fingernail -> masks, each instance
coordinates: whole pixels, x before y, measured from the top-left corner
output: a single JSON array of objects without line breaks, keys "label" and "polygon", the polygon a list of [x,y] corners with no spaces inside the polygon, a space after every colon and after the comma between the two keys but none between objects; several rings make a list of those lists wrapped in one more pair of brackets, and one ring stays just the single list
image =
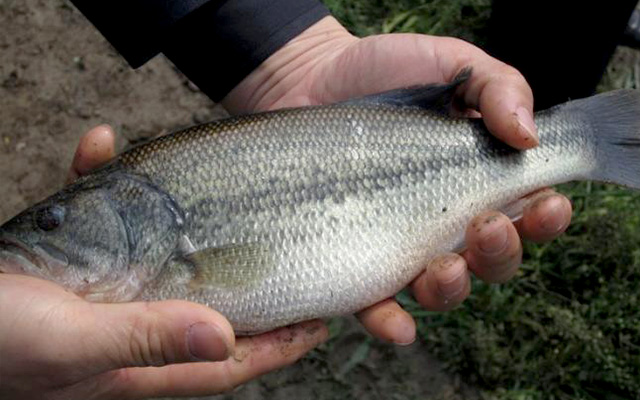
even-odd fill
[{"label": "fingernail", "polygon": [[188,333],[188,337],[187,341],[189,350],[192,356],[197,360],[212,361],[219,361],[226,360],[232,353],[232,346],[226,340],[224,334],[220,328],[212,324],[203,322],[199,322],[190,326]]},{"label": "fingernail", "polygon": [[416,331],[415,324],[399,321],[395,326],[394,338],[393,343],[400,346],[408,346],[414,343],[416,339]]},{"label": "fingernail", "polygon": [[544,217],[540,220],[540,224],[543,230],[548,233],[553,234],[560,232],[564,227],[565,223],[563,210],[563,200],[558,196],[551,196],[551,197],[543,200],[545,203],[545,209]]},{"label": "fingernail", "polygon": [[461,267],[461,258],[450,256],[436,261],[436,267],[434,273],[439,293],[447,300],[457,297],[465,288],[465,284],[464,280],[466,272],[463,264]]},{"label": "fingernail", "polygon": [[495,254],[504,250],[507,246],[508,235],[506,226],[502,223],[497,215],[493,215],[486,218],[483,222],[481,237],[478,244],[479,249],[484,253],[489,254]]},{"label": "fingernail", "polygon": [[383,322],[387,328],[386,334],[387,340],[397,345],[404,346],[408,346],[415,342],[416,338],[416,328],[414,320],[410,317],[396,313],[394,313]]},{"label": "fingernail", "polygon": [[516,119],[519,126],[518,132],[523,138],[527,142],[531,142],[534,144],[539,144],[539,137],[537,133],[537,128],[534,121],[532,114],[524,107],[519,107],[516,111]]}]

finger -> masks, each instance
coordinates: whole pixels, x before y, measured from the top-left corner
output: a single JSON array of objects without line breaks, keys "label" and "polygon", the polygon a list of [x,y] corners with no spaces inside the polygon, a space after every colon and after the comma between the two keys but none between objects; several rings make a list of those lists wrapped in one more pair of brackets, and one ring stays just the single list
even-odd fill
[{"label": "finger", "polygon": [[516,227],[520,233],[522,237],[535,242],[542,242],[554,239],[560,235],[566,230],[570,223],[572,214],[572,209],[571,202],[564,196],[558,194],[550,189],[537,192],[527,197],[527,204],[524,209],[522,218],[515,223]]},{"label": "finger", "polygon": [[407,312],[393,299],[386,299],[358,313],[357,317],[368,332],[375,337],[393,343],[400,345],[408,345],[414,342],[416,338],[416,326],[413,317]]},{"label": "finger", "polygon": [[467,229],[466,234],[467,248],[463,254],[471,271],[482,280],[492,283],[505,282],[515,275],[522,258],[522,246],[516,228],[505,215],[495,212],[485,212],[472,220]]},{"label": "finger", "polygon": [[115,134],[112,128],[108,125],[100,125],[90,130],[81,138],[75,153],[67,179],[68,183],[87,173],[91,170],[105,163],[115,156]]},{"label": "finger", "polygon": [[485,125],[492,134],[513,147],[520,149],[528,149],[536,146],[539,141],[537,130],[533,117],[533,93],[525,78],[514,68],[490,56],[481,50],[460,40],[448,38],[438,38],[439,55],[443,61],[442,68],[446,71],[451,71],[450,80],[459,72],[468,67],[472,67],[473,71],[470,80],[460,87],[459,91],[465,104],[469,107],[477,109],[482,115]]},{"label": "finger", "polygon": [[283,328],[257,336],[237,339],[235,354],[225,362],[173,365],[160,368],[130,368],[114,374],[111,378],[115,378],[111,385],[116,393],[122,394],[127,398],[138,398],[176,396],[204,396],[228,391],[241,384],[273,370],[292,364],[313,348],[327,339],[328,331],[323,322],[315,320]]},{"label": "finger", "polygon": [[519,149],[526,149],[534,147],[539,143],[536,126],[533,117],[533,97],[532,92],[523,76],[513,68],[494,60],[486,65],[481,65],[475,73],[475,79],[472,78],[468,90],[465,94],[465,102],[477,105],[488,130],[497,137],[508,144]]},{"label": "finger", "polygon": [[83,363],[97,373],[117,368],[143,366],[161,366],[169,364],[207,360],[217,361],[226,359],[233,351],[235,339],[231,325],[222,315],[207,307],[198,304],[181,301],[161,301],[163,302],[115,304],[88,304],[92,309],[93,318],[86,317],[82,319],[83,324],[74,331],[77,335],[76,347]]},{"label": "finger", "polygon": [[470,293],[471,283],[466,261],[462,256],[453,253],[449,253],[434,258],[429,264],[427,268],[411,285],[412,290],[416,299],[421,305],[427,309],[435,311],[447,311],[453,309],[464,301]]}]

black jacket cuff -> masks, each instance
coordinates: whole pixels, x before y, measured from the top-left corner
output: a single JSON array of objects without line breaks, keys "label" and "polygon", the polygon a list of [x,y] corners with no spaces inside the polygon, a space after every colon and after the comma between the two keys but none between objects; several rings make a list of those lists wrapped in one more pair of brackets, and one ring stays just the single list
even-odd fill
[{"label": "black jacket cuff", "polygon": [[162,51],[186,76],[214,101],[218,101],[261,63],[290,40],[330,13],[319,0],[115,0],[108,1],[87,0],[72,0],[78,9],[96,26],[132,67],[137,68]]},{"label": "black jacket cuff", "polygon": [[172,28],[178,21],[197,10],[201,6],[209,2],[209,0],[112,0],[108,1],[90,0],[71,0],[74,4],[92,23],[118,51],[132,67],[137,68],[160,52],[164,41]]},{"label": "black jacket cuff", "polygon": [[214,101],[219,101],[245,77],[272,54],[313,24],[330,13],[318,0],[229,0],[221,3],[210,2],[177,24],[173,34],[169,37],[162,51],[186,76]]}]

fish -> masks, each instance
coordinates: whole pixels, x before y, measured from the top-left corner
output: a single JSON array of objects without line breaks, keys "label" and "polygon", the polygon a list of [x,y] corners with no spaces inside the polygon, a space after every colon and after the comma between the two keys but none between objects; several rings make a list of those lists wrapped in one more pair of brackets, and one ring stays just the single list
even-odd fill
[{"label": "fish", "polygon": [[200,303],[222,312],[239,334],[254,334],[301,321],[353,313],[394,295],[412,281],[435,255],[464,247],[464,231],[471,218],[484,210],[503,210],[513,217],[522,212],[522,197],[543,187],[580,179],[611,182],[638,189],[640,182],[640,91],[618,90],[568,102],[534,114],[541,142],[535,149],[519,151],[492,137],[480,119],[450,117],[448,110],[456,90],[468,80],[472,70],[466,69],[448,83],[403,88],[329,105],[293,108],[232,117],[169,134],[128,150],[105,165],[10,219],[0,227],[0,272],[31,275],[57,283],[91,302],[118,302],[181,299]]}]

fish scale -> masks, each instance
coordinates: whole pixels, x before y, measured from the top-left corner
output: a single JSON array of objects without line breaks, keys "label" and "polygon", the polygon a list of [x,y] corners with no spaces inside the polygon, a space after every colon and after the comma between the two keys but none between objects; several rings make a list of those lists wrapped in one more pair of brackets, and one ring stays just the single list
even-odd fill
[{"label": "fish scale", "polygon": [[[236,130],[232,136],[219,136],[214,128],[202,133],[210,142],[201,144],[212,152],[193,156],[177,145],[164,168],[200,171],[206,175],[193,180],[199,184],[191,188],[181,183],[179,190],[161,179],[153,181],[168,192],[189,194],[173,197],[191,217],[184,230],[197,249],[256,242],[269,245],[269,250],[275,254],[274,269],[266,276],[241,288],[223,289],[215,287],[192,291],[183,283],[192,280],[192,267],[186,264],[166,269],[162,278],[144,292],[142,298],[149,300],[177,297],[204,303],[222,312],[239,332],[264,331],[282,323],[282,316],[286,316],[286,323],[355,311],[395,293],[409,282],[437,252],[450,251],[459,240],[470,217],[480,211],[517,198],[533,189],[566,177],[577,163],[567,157],[561,170],[556,162],[554,176],[537,172],[532,180],[524,181],[524,171],[559,145],[573,154],[581,149],[580,140],[555,140],[553,131],[546,131],[545,116],[537,116],[543,143],[535,153],[520,153],[496,142],[478,122],[455,119],[455,129],[444,129],[453,122],[430,112],[379,106],[360,107],[347,105],[266,114],[245,124],[233,124]],[[153,177],[154,162],[149,159],[134,166],[135,171]],[[212,193],[216,199],[218,215],[203,208],[211,202]],[[565,136],[578,133],[568,124],[560,130]],[[286,119],[295,119],[296,130],[287,129]],[[223,227],[213,221],[220,217],[228,220]],[[406,125],[423,128],[406,131]],[[217,173],[211,173],[212,159]],[[186,131],[184,137],[199,133]],[[178,285],[175,277],[184,274]]]},{"label": "fish scale", "polygon": [[568,103],[535,115],[541,145],[529,151],[516,151],[490,135],[480,120],[450,118],[440,108],[466,77],[462,75],[450,84],[399,90],[333,105],[291,109],[237,117],[192,128],[157,139],[124,153],[107,165],[15,217],[0,228],[0,271],[25,273],[51,279],[93,301],[185,299],[208,305],[225,315],[238,333],[256,333],[308,319],[352,313],[395,294],[419,274],[434,255],[461,248],[468,220],[484,210],[501,209],[516,217],[524,204],[517,199],[544,186],[577,179],[595,179],[639,187],[640,97],[636,91],[618,91]]}]

